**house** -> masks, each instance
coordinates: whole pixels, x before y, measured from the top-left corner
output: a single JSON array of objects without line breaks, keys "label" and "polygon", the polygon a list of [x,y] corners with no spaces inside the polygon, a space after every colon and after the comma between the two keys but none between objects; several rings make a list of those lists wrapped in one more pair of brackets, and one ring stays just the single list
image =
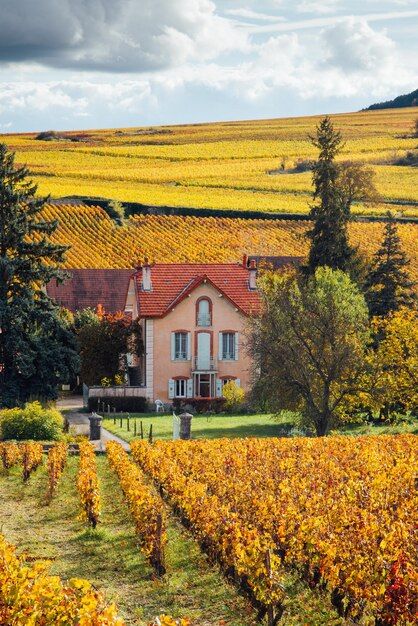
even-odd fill
[{"label": "house", "polygon": [[222,397],[223,384],[234,379],[246,392],[250,385],[250,360],[244,348],[244,332],[248,318],[259,311],[260,299],[256,284],[257,269],[254,261],[248,268],[245,259],[244,263],[216,264],[145,264],[139,267],[130,280],[125,310],[140,320],[145,349],[143,356],[129,355],[128,362],[132,368],[139,367],[146,397],[151,401],[159,400],[169,402],[175,399],[189,399]]},{"label": "house", "polygon": [[88,306],[95,309],[100,303],[108,314],[123,310],[129,319],[139,320],[144,348],[143,354],[128,353],[126,361],[128,368],[127,376],[128,386],[106,388],[96,387],[90,389],[91,395],[106,397],[116,395],[145,397],[151,402],[223,397],[223,385],[232,379],[247,392],[250,388],[251,362],[245,348],[245,328],[250,317],[258,314],[261,303],[260,294],[257,288],[257,270],[263,268],[282,269],[288,266],[299,266],[301,259],[297,257],[244,257],[243,263],[211,264],[183,264],[145,263],[134,270],[72,269],[71,276],[62,286],[53,281],[47,285],[47,293],[61,305],[74,312]]}]

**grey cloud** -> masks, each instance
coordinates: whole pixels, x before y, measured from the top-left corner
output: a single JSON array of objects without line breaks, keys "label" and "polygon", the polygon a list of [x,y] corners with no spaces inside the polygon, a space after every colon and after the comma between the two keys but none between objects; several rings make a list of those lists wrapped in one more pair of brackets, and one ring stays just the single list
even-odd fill
[{"label": "grey cloud", "polygon": [[216,14],[215,4],[208,0],[37,0],[6,0],[7,6],[2,8],[0,27],[0,63],[33,61],[57,68],[118,72],[130,72],[154,70],[177,65],[189,60],[211,58],[224,51],[236,48],[241,49],[246,46],[245,35],[233,29],[232,23]]}]

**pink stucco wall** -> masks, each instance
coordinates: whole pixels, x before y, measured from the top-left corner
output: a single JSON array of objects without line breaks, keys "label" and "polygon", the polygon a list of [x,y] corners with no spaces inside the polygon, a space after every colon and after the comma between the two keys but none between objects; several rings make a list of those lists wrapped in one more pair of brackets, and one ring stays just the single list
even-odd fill
[{"label": "pink stucco wall", "polygon": [[[191,351],[192,357],[196,352],[196,331],[200,330],[209,331],[213,334],[213,349],[212,356],[218,359],[219,345],[219,333],[225,331],[239,332],[239,340],[238,361],[218,361],[218,372],[215,378],[221,378],[230,376],[240,379],[240,383],[245,392],[249,391],[250,381],[250,360],[244,349],[244,332],[248,318],[238,311],[232,303],[224,297],[220,297],[220,293],[209,283],[204,283],[199,286],[167,315],[163,318],[154,318],[153,329],[153,400],[159,399],[168,403],[168,380],[180,376],[191,378],[192,361],[171,361],[171,333],[182,330],[191,332]],[[203,328],[196,326],[196,301],[203,296],[208,297],[212,303],[212,326]],[[148,359],[148,371],[151,365]]]}]

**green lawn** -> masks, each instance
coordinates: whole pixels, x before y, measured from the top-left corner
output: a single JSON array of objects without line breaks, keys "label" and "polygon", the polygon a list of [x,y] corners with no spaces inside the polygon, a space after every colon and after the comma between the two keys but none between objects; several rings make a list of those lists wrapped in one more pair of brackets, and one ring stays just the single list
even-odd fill
[{"label": "green lawn", "polygon": [[[192,438],[206,438],[210,439],[224,437],[232,438],[239,437],[266,437],[283,436],[290,432],[294,426],[294,421],[292,414],[286,414],[279,422],[269,414],[259,414],[255,415],[195,415],[192,420]],[[154,439],[160,439],[171,440],[173,435],[173,419],[172,414],[133,414],[130,420],[128,432],[128,419],[122,417],[122,427],[120,418],[116,418],[116,423],[112,417],[103,419],[103,427],[128,441],[135,438],[134,424],[136,419],[137,431],[137,437],[139,437],[140,429],[140,422],[142,422],[144,437],[148,437],[151,424]]]},{"label": "green lawn", "polygon": [[[266,437],[289,436],[303,434],[298,425],[298,414],[290,412],[284,412],[279,416],[268,414],[242,415],[194,415],[192,422],[192,437],[209,439],[225,437],[229,438],[240,437]],[[127,416],[111,418],[104,417],[103,427],[116,434],[128,442],[140,436],[140,422],[142,425],[144,438],[148,437],[151,424],[152,426],[153,439],[171,440],[173,433],[173,421],[172,414],[132,414],[129,423],[129,431]],[[344,425],[332,433],[338,434],[357,435],[394,434],[409,432],[418,434],[418,417],[411,417],[395,424],[383,423],[376,424],[354,423]],[[136,423],[136,437],[135,434],[135,421]]]}]

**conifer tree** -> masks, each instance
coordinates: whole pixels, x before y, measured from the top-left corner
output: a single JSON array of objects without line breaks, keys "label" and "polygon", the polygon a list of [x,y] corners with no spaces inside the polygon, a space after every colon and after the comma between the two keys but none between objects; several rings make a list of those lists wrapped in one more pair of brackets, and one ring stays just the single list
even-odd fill
[{"label": "conifer tree", "polygon": [[31,397],[50,399],[56,398],[57,382],[67,382],[71,374],[76,373],[78,366],[75,337],[61,317],[57,308],[43,290],[43,286],[53,279],[62,280],[63,274],[59,266],[64,260],[67,247],[55,244],[48,238],[58,227],[57,221],[45,221],[40,214],[47,200],[35,198],[37,186],[28,178],[29,172],[25,166],[15,166],[15,154],[8,152],[5,144],[0,144],[0,405],[11,406],[23,403]]},{"label": "conifer tree", "polygon": [[349,270],[355,254],[355,249],[351,247],[348,241],[347,226],[350,216],[350,203],[343,196],[341,187],[339,183],[340,169],[335,160],[336,155],[342,150],[342,137],[340,132],[335,130],[330,119],[327,115],[321,121],[317,127],[315,136],[310,137],[311,141],[319,150],[319,158],[313,165],[314,203],[311,207],[310,216],[313,222],[313,228],[307,233],[311,241],[307,269],[310,274],[314,273],[317,267],[326,265],[333,269]]},{"label": "conifer tree", "polygon": [[411,306],[414,299],[413,289],[414,284],[410,277],[407,269],[410,262],[401,246],[400,238],[398,234],[396,221],[392,213],[388,211],[384,234],[384,238],[380,247],[377,251],[373,260],[372,267],[366,283],[366,300],[368,304],[371,316],[385,316],[390,312],[396,311],[403,306]]}]

